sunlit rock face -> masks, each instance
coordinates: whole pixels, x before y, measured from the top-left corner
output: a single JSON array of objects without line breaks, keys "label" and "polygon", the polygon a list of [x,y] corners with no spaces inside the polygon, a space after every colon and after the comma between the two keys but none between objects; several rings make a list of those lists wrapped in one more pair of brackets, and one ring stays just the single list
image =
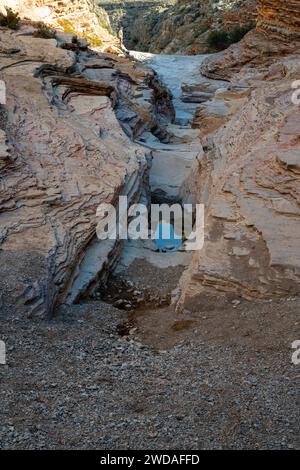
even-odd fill
[{"label": "sunlit rock face", "polygon": [[287,2],[281,1],[259,0],[257,27],[248,33],[240,43],[232,45],[224,52],[217,54],[213,59],[209,59],[203,66],[202,71],[206,76],[213,78],[228,79],[237,71],[246,65],[257,67],[263,64],[270,65],[277,61],[278,57],[285,56],[294,53],[298,54],[300,43],[300,37],[299,32],[300,26],[300,1],[296,0]]},{"label": "sunlit rock face", "polygon": [[[258,29],[250,33],[238,44],[207,60],[202,67],[202,73],[211,78],[226,78],[228,85],[219,89],[210,100],[200,105],[194,120],[194,127],[200,130],[205,153],[198,179],[199,201],[205,204],[206,214],[206,240],[203,250],[195,255],[191,266],[182,282],[181,306],[198,309],[204,292],[220,292],[237,297],[271,299],[275,297],[292,297],[300,293],[300,259],[299,255],[300,237],[300,157],[299,130],[300,108],[295,96],[296,81],[300,79],[300,60],[298,36],[299,12],[300,2],[273,2],[260,0]],[[199,77],[198,92],[207,91],[206,79]]]},{"label": "sunlit rock face", "polygon": [[208,43],[208,36],[211,31],[216,30],[223,29],[227,31],[231,31],[237,28],[255,23],[257,15],[257,5],[256,0],[231,0],[224,2],[217,2],[210,0],[195,0],[191,1],[185,0],[179,0],[175,5],[162,15],[158,22],[153,29],[153,39],[151,43],[150,52],[170,54],[183,54],[194,55],[213,52]]},{"label": "sunlit rock face", "polygon": [[5,6],[19,12],[21,17],[33,21],[41,21],[57,29],[63,30],[69,33],[76,34],[90,42],[91,47],[95,47],[103,49],[111,45],[119,45],[117,38],[113,35],[107,13],[101,8],[95,8],[94,2],[87,0],[72,0],[74,1],[64,0],[57,1],[37,0],[0,0],[0,6],[3,10]]},{"label": "sunlit rock face", "polygon": [[289,1],[281,0],[258,0],[259,21],[257,26],[260,31],[264,31],[269,35],[284,40],[291,41],[295,39],[300,40],[300,4],[299,0],[287,0]]},{"label": "sunlit rock face", "polygon": [[84,40],[74,43],[71,35],[60,33],[60,41],[33,37],[26,22],[17,32],[0,27],[0,80],[6,84],[6,103],[0,104],[0,296],[1,304],[14,305],[18,302],[26,307],[29,317],[42,317],[51,315],[55,306],[64,302],[75,302],[87,291],[94,281],[106,276],[120,249],[118,242],[102,243],[97,241],[96,228],[99,221],[96,214],[97,208],[103,202],[117,206],[118,195],[128,195],[129,201],[136,202],[147,196],[148,152],[132,141],[140,132],[160,130],[160,120],[172,119],[173,111],[169,94],[152,71],[127,59],[110,54],[99,54],[87,48]]}]

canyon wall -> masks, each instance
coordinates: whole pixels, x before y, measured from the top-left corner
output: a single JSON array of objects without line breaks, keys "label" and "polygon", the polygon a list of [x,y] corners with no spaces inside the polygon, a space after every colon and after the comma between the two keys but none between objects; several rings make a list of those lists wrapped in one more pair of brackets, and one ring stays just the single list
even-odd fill
[{"label": "canyon wall", "polygon": [[[102,203],[110,203],[117,207],[119,195],[128,195],[130,203],[148,199],[150,151],[132,141],[145,131],[164,138],[165,123],[174,119],[171,97],[154,72],[142,65],[112,54],[95,52],[87,47],[87,41],[61,31],[52,39],[36,38],[34,19],[39,20],[44,16],[34,8],[45,8],[45,2],[35,2],[30,20],[23,21],[18,32],[0,26],[0,81],[6,85],[6,99],[0,106],[0,306],[22,304],[30,317],[47,317],[58,304],[76,302],[113,268],[122,247],[117,241],[97,242],[97,207]],[[199,163],[199,175],[193,175],[197,183],[197,200],[205,205],[205,245],[200,253],[196,252],[180,283],[178,308],[198,311],[208,292],[214,298],[217,292],[236,298],[269,299],[298,295],[300,291],[300,214],[299,107],[292,99],[294,82],[300,79],[299,33],[300,1],[283,9],[268,0],[259,2],[258,26],[239,43],[205,61],[197,84],[186,86],[185,93],[204,98],[194,118],[193,126],[200,131],[204,152]],[[48,4],[46,17],[53,26],[62,16],[53,17]],[[207,79],[226,79],[221,88]],[[19,10],[24,18],[29,4],[25,2]],[[68,9],[66,15],[76,14]]]},{"label": "canyon wall", "polygon": [[264,64],[271,65],[276,59],[293,53],[297,54],[299,50],[299,46],[300,38],[299,34],[300,12],[300,4],[299,0],[295,0],[290,2],[282,2],[267,0],[258,0],[258,16],[256,29],[248,33],[242,41],[237,44],[230,47],[223,53],[217,54],[212,60],[208,60],[202,70],[205,75],[214,78],[228,79],[245,65],[256,67]]},{"label": "canyon wall", "polygon": [[267,33],[271,37],[275,37],[289,42],[300,38],[300,25],[299,21],[300,13],[300,2],[297,0],[279,1],[281,0],[258,0],[259,14],[258,29]]},{"label": "canyon wall", "polygon": [[163,14],[155,27],[153,37],[150,48],[150,52],[170,54],[201,54],[210,52],[214,52],[208,43],[208,39],[210,31],[221,30],[232,31],[234,29],[255,23],[257,15],[257,5],[255,0],[249,0],[245,2],[240,0],[233,0],[226,2],[214,2],[211,0],[195,0],[191,1],[183,0],[178,0],[175,5]]},{"label": "canyon wall", "polygon": [[[299,29],[300,19],[300,1],[290,2],[275,2],[260,0],[259,6],[258,28],[252,31],[238,44],[206,60],[202,67],[202,73],[210,78],[226,79],[228,85],[216,91],[212,91],[211,99],[200,105],[194,120],[194,127],[200,130],[202,142],[205,152],[199,173],[198,199],[205,204],[206,215],[205,228],[206,240],[203,250],[195,255],[192,263],[182,280],[179,306],[198,311],[208,295],[213,297],[218,291],[237,302],[240,296],[249,299],[269,299],[298,296],[300,292],[300,149],[299,132],[300,108],[295,96],[295,82],[300,79]],[[203,77],[193,92],[207,91],[207,80]]]},{"label": "canyon wall", "polygon": [[217,2],[210,0],[195,0],[191,1],[183,0],[155,0],[145,1],[141,0],[115,1],[98,0],[98,4],[108,12],[113,28],[128,49],[147,52],[170,54],[183,54],[194,55],[216,51],[208,42],[209,32],[218,30],[232,31],[239,28],[255,24],[257,13],[257,5],[256,0],[232,0],[225,2]]},{"label": "canyon wall", "polygon": [[25,21],[16,32],[0,26],[0,81],[6,88],[6,97],[0,108],[0,306],[22,304],[26,309],[28,316],[43,318],[51,314],[55,306],[63,302],[74,303],[96,281],[106,276],[118,256],[120,244],[114,241],[99,243],[96,236],[96,227],[101,218],[95,214],[100,203],[110,203],[117,207],[119,195],[127,195],[130,202],[138,202],[142,196],[147,199],[148,152],[132,142],[143,131],[161,132],[161,122],[173,120],[174,113],[169,94],[152,71],[127,59],[110,54],[99,54],[87,48],[86,41],[65,33],[58,33],[55,39],[35,38],[35,25]]},{"label": "canyon wall", "polygon": [[103,8],[108,14],[113,28],[125,45],[129,50],[148,51],[151,47],[152,42],[155,41],[157,25],[163,13],[169,11],[170,6],[174,4],[176,0],[128,0],[122,1],[118,0],[114,1],[98,0],[97,4]]}]

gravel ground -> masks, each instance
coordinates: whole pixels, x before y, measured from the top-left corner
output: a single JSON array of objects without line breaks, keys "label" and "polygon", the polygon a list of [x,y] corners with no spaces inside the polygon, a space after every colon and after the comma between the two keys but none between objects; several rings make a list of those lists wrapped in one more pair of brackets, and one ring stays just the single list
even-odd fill
[{"label": "gravel ground", "polygon": [[[168,450],[229,449],[299,449],[299,368],[291,363],[291,342],[299,338],[299,301],[275,304],[241,305],[234,309],[229,302],[227,310],[222,307],[223,318],[216,327],[212,312],[200,313],[198,319],[175,318],[169,310],[158,310],[136,314],[130,321],[131,329],[124,338],[118,335],[119,326],[128,320],[129,315],[99,302],[93,302],[61,311],[51,322],[33,323],[22,316],[22,312],[1,311],[1,339],[7,343],[7,366],[0,365],[1,393],[0,449],[164,449]],[[249,313],[245,332],[245,311]],[[226,326],[220,335],[222,322]]]}]

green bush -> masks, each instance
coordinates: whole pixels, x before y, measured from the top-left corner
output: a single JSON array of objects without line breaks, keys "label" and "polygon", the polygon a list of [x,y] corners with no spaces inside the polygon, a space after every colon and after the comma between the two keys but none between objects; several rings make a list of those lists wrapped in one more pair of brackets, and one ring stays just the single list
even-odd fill
[{"label": "green bush", "polygon": [[255,24],[250,23],[241,27],[238,27],[232,31],[229,35],[230,39],[230,43],[235,43],[240,41],[248,32],[254,28],[255,28]]},{"label": "green bush", "polygon": [[213,31],[209,34],[208,39],[208,43],[211,48],[215,50],[220,51],[225,49],[231,45],[231,44],[239,42],[251,29],[255,28],[255,24],[251,23],[249,24],[235,28],[233,31],[229,32],[223,29]]},{"label": "green bush", "polygon": [[7,15],[0,14],[0,26],[8,27],[9,28],[14,30],[18,29],[20,18],[17,12],[14,12],[12,9],[8,8],[7,9]]},{"label": "green bush", "polygon": [[208,43],[211,48],[215,50],[220,51],[225,49],[230,45],[228,32],[224,30],[214,30],[216,31],[211,31],[208,37]]},{"label": "green bush", "polygon": [[56,34],[54,30],[50,28],[44,23],[40,22],[39,24],[38,22],[37,28],[34,32],[33,35],[34,37],[39,38],[51,39],[55,38]]}]

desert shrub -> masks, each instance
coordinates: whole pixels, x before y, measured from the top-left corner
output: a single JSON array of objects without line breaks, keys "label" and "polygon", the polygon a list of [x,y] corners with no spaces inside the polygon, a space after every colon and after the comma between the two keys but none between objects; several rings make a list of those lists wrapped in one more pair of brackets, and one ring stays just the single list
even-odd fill
[{"label": "desert shrub", "polygon": [[[86,31],[82,33],[81,32],[81,37],[89,42],[90,46],[95,47],[99,47],[103,45],[103,42],[101,38],[97,35],[92,32]],[[70,21],[66,19],[60,19],[62,20],[58,20],[58,22],[65,32],[73,34],[77,37],[79,35],[75,28],[73,23]]]},{"label": "desert shrub", "polygon": [[245,25],[240,27],[235,28],[232,32],[229,33],[229,36],[230,44],[238,42],[251,30],[254,28],[255,28],[255,24],[250,23],[250,24]]},{"label": "desert shrub", "polygon": [[220,51],[225,49],[230,45],[228,32],[224,30],[214,30],[216,31],[211,31],[208,37],[208,43],[211,48],[215,50]]},{"label": "desert shrub", "polygon": [[44,23],[40,22],[39,24],[38,22],[37,28],[33,34],[34,37],[40,38],[51,39],[55,38],[56,34],[54,30],[50,28]]},{"label": "desert shrub", "polygon": [[15,30],[18,28],[20,20],[19,14],[11,9],[9,8],[7,8],[7,15],[0,14],[0,26],[8,27],[9,28]]},{"label": "desert shrub", "polygon": [[220,51],[225,49],[231,45],[231,44],[239,42],[251,29],[255,28],[255,24],[251,23],[246,25],[236,28],[230,32],[223,29],[210,32],[208,39],[208,43],[211,48],[215,50]]}]

